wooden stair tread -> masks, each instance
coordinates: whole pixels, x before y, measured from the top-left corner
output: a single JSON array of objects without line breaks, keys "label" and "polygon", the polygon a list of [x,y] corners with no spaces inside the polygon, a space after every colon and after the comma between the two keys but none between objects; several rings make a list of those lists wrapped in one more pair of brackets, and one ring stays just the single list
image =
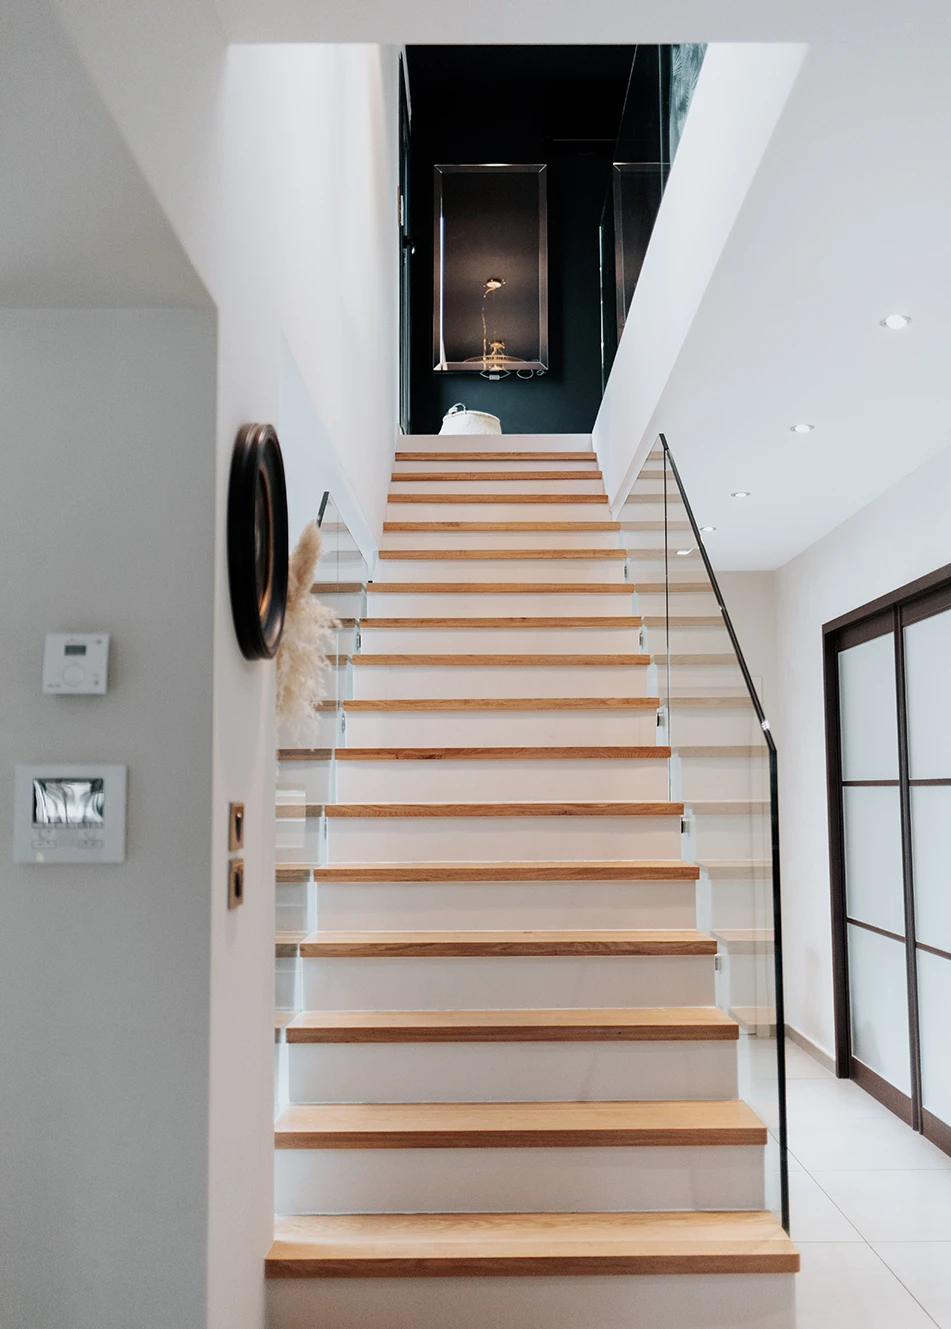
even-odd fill
[{"label": "wooden stair tread", "polygon": [[800,1255],[774,1216],[767,1212],[708,1212],[404,1214],[311,1215],[278,1219],[265,1266],[266,1278],[529,1275],[655,1275],[796,1273]]},{"label": "wooden stair tread", "polygon": [[404,472],[392,471],[391,482],[421,482],[488,481],[573,480],[602,480],[602,472],[598,469],[588,470],[568,469],[567,470],[493,471],[488,470],[468,471],[420,471]]},{"label": "wooden stair tread", "polygon": [[641,617],[644,626],[662,628],[666,625],[672,628],[679,627],[717,627],[725,629],[724,621],[721,615],[711,615],[646,615]]},{"label": "wooden stair tread", "polygon": [[733,651],[720,653],[693,653],[687,652],[671,654],[657,653],[652,655],[653,661],[658,664],[669,664],[677,666],[703,666],[734,667],[739,668],[739,660]]},{"label": "wooden stair tread", "polygon": [[395,494],[391,491],[386,499],[389,504],[482,504],[502,505],[519,504],[525,505],[554,504],[587,504],[608,505],[607,494],[574,494],[554,493],[550,494],[452,493]]},{"label": "wooden stair tread", "polygon": [[509,531],[536,532],[567,532],[571,533],[617,531],[621,530],[621,523],[617,521],[542,521],[504,521],[476,522],[452,521],[411,522],[385,521],[383,525],[384,532],[482,532]]},{"label": "wooden stair tread", "polygon": [[306,761],[330,760],[334,754],[334,748],[279,748],[277,754],[279,761],[291,762]]},{"label": "wooden stair tread", "polygon": [[380,560],[404,560],[427,561],[452,560],[500,561],[519,560],[529,560],[624,561],[628,556],[627,551],[620,548],[531,548],[517,549],[442,548],[438,549],[384,549],[379,552]]},{"label": "wooden stair tread", "polygon": [[593,450],[568,452],[523,450],[519,451],[473,451],[467,452],[439,451],[397,451],[395,455],[396,461],[542,461],[597,461],[597,455]]},{"label": "wooden stair tread", "polygon": [[677,860],[573,861],[513,861],[382,863],[378,862],[314,865],[312,869],[315,881],[348,882],[430,883],[525,882],[565,881],[582,883],[596,881],[696,881],[701,871],[696,865]]},{"label": "wooden stair tread", "polygon": [[299,952],[300,943],[310,935],[306,930],[285,930],[275,932],[275,958],[296,958]]},{"label": "wooden stair tread", "polygon": [[692,812],[703,815],[765,815],[769,810],[771,805],[769,799],[753,800],[704,800],[689,800],[689,805]]},{"label": "wooden stair tread", "polygon": [[728,758],[732,759],[761,758],[768,756],[768,749],[764,742],[760,745],[704,744],[694,745],[677,745],[675,750],[681,758]]},{"label": "wooden stair tread", "polygon": [[387,747],[380,748],[362,747],[336,749],[337,760],[447,761],[452,760],[557,760],[620,759],[641,760],[666,759],[671,755],[671,748],[662,746],[581,745],[558,747],[440,747],[419,748]]},{"label": "wooden stair tread", "polygon": [[362,582],[314,582],[311,586],[311,592],[315,594],[340,593],[357,593],[366,590],[366,583]]},{"label": "wooden stair tread", "polygon": [[634,615],[617,616],[574,616],[442,617],[375,617],[362,619],[363,629],[396,628],[459,628],[479,630],[490,628],[599,628],[604,627],[629,629],[641,626],[641,619]]},{"label": "wooden stair tread", "polygon": [[309,882],[312,878],[312,866],[280,865],[276,867],[276,882],[281,884],[302,883]]},{"label": "wooden stair tread", "polygon": [[649,594],[663,593],[667,590],[671,593],[683,593],[696,594],[705,593],[714,594],[712,584],[706,581],[694,582],[687,582],[672,581],[668,582],[633,582],[633,589],[640,593]]},{"label": "wooden stair tread", "polygon": [[583,594],[609,594],[630,597],[634,588],[629,583],[513,582],[369,582],[366,588],[368,593],[459,594]]},{"label": "wooden stair tread", "polygon": [[766,1145],[767,1128],[743,1100],[643,1100],[639,1101],[577,1102],[326,1104],[292,1105],[281,1111],[275,1126],[276,1148],[448,1148],[756,1146]]},{"label": "wooden stair tread", "polygon": [[715,860],[698,860],[698,868],[702,868],[710,880],[739,880],[768,879],[772,876],[772,861],[768,859],[719,859]]},{"label": "wooden stair tread", "polygon": [[644,654],[514,654],[493,653],[483,654],[451,654],[445,653],[409,654],[362,653],[351,658],[354,666],[468,666],[510,667],[535,666],[562,667],[568,666],[647,667],[651,662],[651,656]]},{"label": "wooden stair tread", "polygon": [[312,933],[298,943],[301,958],[412,958],[510,956],[586,956],[590,957],[649,956],[711,956],[717,953],[717,942],[707,934],[691,930],[589,930],[450,931],[333,931]]},{"label": "wooden stair tread", "polygon": [[344,702],[344,711],[349,712],[392,711],[453,711],[468,710],[485,711],[656,710],[659,704],[658,698],[642,697],[498,698],[470,698],[351,699]]},{"label": "wooden stair tread", "polygon": [[511,1010],[329,1011],[299,1013],[287,1026],[286,1041],[294,1043],[347,1043],[569,1041],[730,1041],[738,1039],[738,1025],[716,1007],[668,1008]]},{"label": "wooden stair tread", "polygon": [[683,816],[684,804],[679,802],[638,800],[518,801],[507,800],[494,802],[410,802],[338,803],[325,805],[325,814],[331,818],[431,818],[484,817],[499,818],[530,817],[640,817]]}]

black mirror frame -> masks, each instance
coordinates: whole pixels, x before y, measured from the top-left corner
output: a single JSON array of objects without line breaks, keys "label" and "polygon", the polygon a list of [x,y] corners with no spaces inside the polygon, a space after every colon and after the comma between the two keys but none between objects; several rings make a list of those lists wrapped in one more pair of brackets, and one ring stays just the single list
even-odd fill
[{"label": "black mirror frame", "polygon": [[[274,427],[268,424],[248,424],[239,430],[234,446],[229,482],[227,524],[227,547],[230,595],[236,635],[241,652],[249,660],[272,659],[277,652],[283,630],[288,589],[288,519],[285,474],[280,446]],[[257,498],[259,478],[263,479],[269,507],[270,554],[267,584],[259,599],[257,562],[260,542],[257,526]]]}]

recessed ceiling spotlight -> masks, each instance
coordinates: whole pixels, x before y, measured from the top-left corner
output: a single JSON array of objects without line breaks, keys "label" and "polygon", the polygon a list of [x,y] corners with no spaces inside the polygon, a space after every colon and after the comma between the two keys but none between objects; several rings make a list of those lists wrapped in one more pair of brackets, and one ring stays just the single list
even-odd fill
[{"label": "recessed ceiling spotlight", "polygon": [[717,528],[715,526],[708,525],[700,527],[700,531],[703,533],[710,533],[716,531]]},{"label": "recessed ceiling spotlight", "polygon": [[880,325],[891,330],[902,330],[912,321],[910,316],[897,313],[893,313],[880,320]]},{"label": "recessed ceiling spotlight", "polygon": [[732,497],[739,499],[743,499],[747,498],[751,496],[751,491],[733,491],[731,494]]},{"label": "recessed ceiling spotlight", "polygon": [[675,551],[677,556],[688,556],[694,551],[691,549],[679,549]]},{"label": "recessed ceiling spotlight", "polygon": [[815,427],[813,424],[807,423],[799,423],[790,427],[790,432],[793,432],[797,434],[805,434],[813,431]]}]

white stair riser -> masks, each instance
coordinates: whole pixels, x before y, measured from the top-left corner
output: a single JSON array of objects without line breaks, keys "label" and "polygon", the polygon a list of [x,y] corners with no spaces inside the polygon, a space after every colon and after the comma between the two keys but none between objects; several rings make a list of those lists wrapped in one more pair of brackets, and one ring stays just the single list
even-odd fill
[{"label": "white stair riser", "polygon": [[[669,612],[671,616],[686,615],[697,615],[712,616],[718,613],[716,599],[712,591],[690,592],[673,589],[670,595]],[[636,591],[636,613],[643,616],[658,616],[667,614],[667,600],[663,591],[654,592]],[[659,575],[651,580],[651,584],[663,583],[663,577]]]},{"label": "white stair riser", "polygon": [[[599,470],[595,454],[590,453],[588,459],[583,461],[568,459],[540,460],[481,458],[477,460],[442,459],[418,461],[394,461],[393,474],[414,473],[477,473],[499,471],[509,472],[562,470],[567,471],[595,471]],[[472,448],[467,451],[476,452],[480,448]]]},{"label": "white stair riser", "polygon": [[316,913],[313,902],[313,883],[284,883],[278,882],[276,886],[276,931],[289,931],[312,930],[316,925]]},{"label": "white stair riser", "polygon": [[[457,530],[453,531],[387,531],[383,533],[382,547],[388,550],[403,549],[483,549],[618,548],[619,540],[617,531],[473,531]],[[454,517],[449,520],[472,521],[483,520],[473,513],[467,516]],[[577,520],[602,520],[599,516]],[[575,520],[569,515],[560,519],[567,521]],[[521,520],[535,520],[529,515]]]},{"label": "white stair riser", "polygon": [[691,531],[680,523],[669,523],[665,532],[663,521],[650,521],[645,518],[642,522],[632,521],[629,510],[621,515],[620,544],[630,550],[657,549],[685,547],[692,542]]},{"label": "white stair riser", "polygon": [[710,799],[723,799],[756,800],[769,798],[769,776],[766,743],[762,747],[762,757],[715,757],[705,758],[685,757],[675,760],[677,796],[687,800]]},{"label": "white stair riser", "polygon": [[365,595],[363,591],[352,592],[322,589],[314,594],[320,603],[332,609],[334,613],[340,617],[362,617],[365,613]]},{"label": "white stair riser", "polygon": [[[673,579],[705,581],[707,579],[702,560],[698,554],[691,554],[685,557],[679,556],[675,552],[669,553],[665,565],[664,548],[662,544],[657,549],[656,555],[648,557],[637,557],[632,555],[629,560],[632,580],[663,580],[667,574]],[[686,543],[682,546],[677,545],[675,536],[670,536],[671,544],[668,548],[690,547]]]},{"label": "white stair riser", "polygon": [[589,1324],[600,1329],[719,1329],[795,1329],[795,1275],[718,1275],[584,1276],[321,1279],[269,1280],[266,1284],[268,1329],[364,1329],[373,1325],[393,1329],[575,1329]]},{"label": "white stair riser", "polygon": [[[492,617],[615,616],[634,614],[631,590],[620,585],[617,592],[596,593],[561,590],[553,592],[444,592],[440,591],[408,592],[391,592],[375,589],[369,593],[366,617],[455,617],[488,616]],[[530,583],[535,579],[528,574],[510,579],[515,582]]]},{"label": "white stair riser", "polygon": [[343,802],[376,801],[483,801],[531,799],[614,799],[651,800],[668,798],[667,761],[658,758],[622,760],[610,758],[581,760],[448,760],[340,761],[337,766],[337,800]]},{"label": "white stair riser", "polygon": [[333,1102],[492,1102],[729,1099],[737,1097],[736,1047],[734,1042],[687,1042],[593,1043],[522,1042],[500,1043],[288,1045],[290,1102],[298,1103]]},{"label": "white stair riser", "polygon": [[296,959],[278,958],[275,962],[275,1009],[280,1010],[300,1010],[300,980],[299,963]]},{"label": "white stair riser", "polygon": [[[696,926],[696,882],[574,882],[374,883],[323,883],[319,889],[319,926],[328,930],[482,930],[609,928],[688,929]],[[748,912],[737,926],[747,926]]]},{"label": "white stair riser", "polygon": [[496,582],[530,581],[534,582],[615,583],[621,588],[625,587],[624,562],[618,559],[474,559],[459,560],[438,559],[395,559],[379,561],[373,580],[378,587],[387,582],[455,582],[459,581]]},{"label": "white stair riser", "polygon": [[318,761],[294,762],[285,761],[280,763],[277,787],[279,799],[281,791],[294,790],[302,792],[306,802],[324,802],[333,801],[333,786],[334,770],[332,761],[329,757]]},{"label": "white stair riser", "polygon": [[676,695],[670,700],[669,738],[665,740],[674,745],[694,746],[704,744],[752,746],[762,741],[762,733],[758,720],[752,707],[704,709],[695,707],[678,709]]},{"label": "white stair riser", "polygon": [[593,452],[591,436],[582,434],[451,434],[427,435],[404,435],[397,439],[396,451],[468,452],[541,451]]},{"label": "white stair riser", "polygon": [[611,859],[680,859],[680,818],[676,816],[561,817],[472,817],[328,818],[327,863],[372,862],[574,860]]},{"label": "white stair riser", "polygon": [[492,666],[433,665],[417,666],[388,664],[356,666],[353,672],[353,699],[466,698],[539,697],[631,697],[647,695],[647,666],[546,665]]},{"label": "white stair riser", "polygon": [[[506,502],[505,494],[500,494],[497,503],[434,502],[430,501],[413,503],[403,502],[386,504],[385,522],[442,522],[451,521],[512,522],[531,521],[535,522],[604,521],[613,519],[607,503],[574,503],[568,502],[516,503]],[[413,493],[419,493],[421,488],[415,485]]]},{"label": "white stair riser", "polygon": [[[652,653],[660,654],[669,652],[676,655],[692,653],[699,654],[726,653],[732,649],[725,627],[721,623],[715,627],[645,627],[645,649]],[[679,605],[674,605],[671,612],[679,611]]]},{"label": "white stair riser", "polygon": [[506,957],[446,958],[306,958],[302,960],[303,1009],[356,1010],[549,1008],[555,1006],[610,1006],[711,1005],[714,999],[714,965],[712,956],[593,957]]},{"label": "white stair riser", "polygon": [[761,1209],[764,1202],[763,1147],[676,1146],[672,1147],[388,1149],[277,1150],[275,1154],[275,1207],[277,1214],[390,1212],[396,1202],[402,1212],[554,1212]]},{"label": "white stair riser", "polygon": [[692,814],[690,818],[690,837],[694,857],[702,859],[762,859],[770,857],[771,829],[768,816],[754,814],[729,816]]},{"label": "white stair riser", "polygon": [[[314,723],[308,726],[306,736],[306,745],[310,747],[332,748],[342,742],[342,710],[336,709],[332,711],[324,711],[315,716]],[[279,726],[278,735],[278,747],[298,747],[303,745],[300,733],[291,726]]]},{"label": "white stair riser", "polygon": [[315,565],[314,578],[315,582],[339,582],[364,580],[367,567],[364,557],[358,549],[336,547],[333,538],[322,532],[324,541],[321,554]]},{"label": "white stair riser", "polygon": [[287,865],[317,862],[321,856],[321,846],[320,821],[313,817],[275,818],[275,850],[277,863]]},{"label": "white stair riser", "polygon": [[[672,695],[682,694],[746,695],[746,687],[738,663],[732,662],[724,665],[714,665],[704,664],[694,665],[675,662],[670,665],[670,687]],[[657,662],[658,674],[666,680],[667,666],[665,662]]]},{"label": "white stair riser", "polygon": [[773,950],[769,949],[756,954],[746,954],[731,952],[721,953],[721,968],[717,975],[717,987],[718,1003],[728,1010],[738,1007],[752,1007],[771,1008],[775,1006],[775,971]]},{"label": "white stair riser", "polygon": [[604,494],[604,487],[601,479],[592,477],[584,480],[573,479],[487,480],[461,480],[422,481],[407,479],[392,480],[389,493],[396,494],[431,492],[441,494],[476,493],[489,493],[504,496],[512,494]]},{"label": "white stair riser", "polygon": [[[621,516],[622,522],[663,522],[665,518],[665,503],[661,485],[656,483],[642,494],[638,491],[624,506]],[[687,541],[693,543],[691,529],[682,529],[682,524],[687,522],[686,511],[681,501],[669,492],[666,504],[667,523],[678,523],[677,534],[685,540],[683,547],[688,547]]]},{"label": "white stair riser", "polygon": [[521,653],[526,654],[551,653],[574,654],[595,653],[640,654],[640,629],[633,627],[584,627],[562,628],[517,627],[413,628],[363,628],[361,650],[365,653],[453,653],[468,654]]},{"label": "white stair riser", "polygon": [[713,880],[703,877],[697,884],[697,907],[698,925],[702,930],[710,932],[716,929],[760,927],[765,928],[772,925],[772,882],[767,868],[760,877],[753,880]]},{"label": "white stair riser", "polygon": [[510,746],[585,743],[652,744],[657,741],[656,711],[650,709],[628,711],[486,711],[482,710],[380,712],[348,712],[346,721],[347,743],[351,746]]}]

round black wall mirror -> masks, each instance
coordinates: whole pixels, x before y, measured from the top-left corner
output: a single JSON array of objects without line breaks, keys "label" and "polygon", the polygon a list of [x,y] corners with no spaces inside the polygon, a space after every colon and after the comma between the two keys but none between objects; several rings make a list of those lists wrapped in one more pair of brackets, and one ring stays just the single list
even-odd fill
[{"label": "round black wall mirror", "polygon": [[234,448],[229,482],[227,536],[230,596],[237,640],[243,655],[249,660],[270,659],[276,654],[283,630],[288,584],[288,522],[285,477],[279,441],[272,425],[249,424],[239,429]]}]

